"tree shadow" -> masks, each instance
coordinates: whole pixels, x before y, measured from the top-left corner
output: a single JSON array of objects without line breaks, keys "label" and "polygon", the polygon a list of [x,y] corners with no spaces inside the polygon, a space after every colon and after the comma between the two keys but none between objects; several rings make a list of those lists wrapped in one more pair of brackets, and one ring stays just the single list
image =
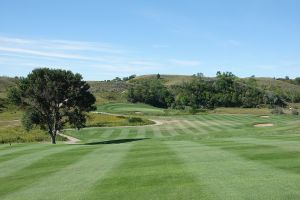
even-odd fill
[{"label": "tree shadow", "polygon": [[81,144],[84,145],[94,145],[109,144],[119,144],[133,142],[143,140],[150,139],[148,138],[137,138],[133,139],[123,139],[111,140],[105,141],[93,142]]}]

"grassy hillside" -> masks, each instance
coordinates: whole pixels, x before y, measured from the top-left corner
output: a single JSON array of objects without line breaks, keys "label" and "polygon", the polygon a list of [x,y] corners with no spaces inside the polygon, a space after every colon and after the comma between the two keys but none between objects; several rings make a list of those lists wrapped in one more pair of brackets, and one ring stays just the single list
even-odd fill
[{"label": "grassy hillside", "polygon": [[[300,85],[290,83],[286,81],[281,80],[277,80],[273,78],[263,78],[257,77],[259,78],[254,78],[256,81],[256,86],[261,89],[271,91],[277,94],[282,96],[289,102],[295,102],[300,101]],[[182,75],[161,75],[161,79],[167,86],[179,84],[183,82],[187,82],[192,80],[194,76]],[[142,75],[144,76],[139,76],[131,80],[130,82],[132,82],[143,79],[147,79],[156,78],[156,75]],[[249,78],[243,78],[240,80],[245,81],[249,80]],[[208,77],[204,77],[204,79],[213,79],[215,78]]]},{"label": "grassy hillside", "polygon": [[[179,84],[185,81],[189,81],[193,79],[193,76],[183,75],[160,75],[160,79],[167,85],[170,85]],[[131,80],[130,82],[133,82],[137,80],[146,79],[156,78],[157,75],[156,74],[154,75],[145,75],[139,76]]]},{"label": "grassy hillside", "polygon": [[[156,78],[156,74],[151,75],[147,75],[139,76],[129,81],[88,81],[89,85],[90,83],[92,93],[97,97],[97,104],[101,104],[109,102],[126,102],[126,98],[124,93],[127,89],[129,84],[134,82],[138,80],[145,79]],[[300,85],[293,84],[282,80],[278,80],[271,78],[255,78],[258,87],[267,90],[283,95],[285,98],[291,102],[297,99],[300,99]],[[161,75],[160,77],[163,82],[168,86],[190,81],[193,79],[193,76],[183,75]],[[8,77],[3,77],[3,75],[0,79],[0,98],[5,98],[6,96],[7,89],[12,86],[17,82],[17,79]],[[241,80],[249,80],[246,78]],[[206,79],[212,79],[207,77]]]},{"label": "grassy hillside", "polygon": [[300,97],[300,85],[292,84],[281,80],[277,80],[270,78],[256,78],[258,86],[262,88],[264,88],[268,90],[273,91],[279,94],[282,93],[284,96],[293,98],[295,99]]},{"label": "grassy hillside", "polygon": [[7,92],[8,88],[14,86],[18,80],[19,79],[9,77],[1,76],[0,77],[0,98],[2,98],[6,97]]}]

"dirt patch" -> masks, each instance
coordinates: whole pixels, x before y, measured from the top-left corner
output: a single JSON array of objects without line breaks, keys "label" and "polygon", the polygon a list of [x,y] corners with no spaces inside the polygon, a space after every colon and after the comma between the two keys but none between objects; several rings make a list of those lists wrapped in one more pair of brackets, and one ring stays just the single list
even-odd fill
[{"label": "dirt patch", "polygon": [[271,123],[258,123],[260,124],[255,124],[254,127],[271,127],[275,125]]},{"label": "dirt patch", "polygon": [[80,141],[79,139],[73,137],[60,133],[59,134],[59,135],[68,139],[68,140],[64,142],[67,144],[74,144]]},{"label": "dirt patch", "polygon": [[264,116],[259,116],[262,118],[269,118],[271,117],[266,115]]},{"label": "dirt patch", "polygon": [[0,126],[3,127],[11,127],[20,126],[21,124],[20,120],[12,120],[8,121],[0,121]]}]

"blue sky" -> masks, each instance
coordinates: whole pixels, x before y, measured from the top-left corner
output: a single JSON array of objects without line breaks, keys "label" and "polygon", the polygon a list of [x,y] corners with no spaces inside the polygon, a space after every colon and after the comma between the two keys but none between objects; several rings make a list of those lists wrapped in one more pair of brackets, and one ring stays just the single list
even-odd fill
[{"label": "blue sky", "polygon": [[99,80],[110,79],[117,76],[121,77],[133,74],[192,74],[201,72],[208,76],[214,76],[217,71],[230,71],[239,76],[245,77],[253,75],[259,76],[280,77],[288,76],[293,77],[300,76],[300,1],[294,0],[223,0],[197,1],[153,0],[149,1],[135,0],[111,0],[107,1],[77,0],[0,0],[0,75],[15,76],[25,76],[33,69],[39,67],[45,67],[69,69],[82,74],[86,80]]}]

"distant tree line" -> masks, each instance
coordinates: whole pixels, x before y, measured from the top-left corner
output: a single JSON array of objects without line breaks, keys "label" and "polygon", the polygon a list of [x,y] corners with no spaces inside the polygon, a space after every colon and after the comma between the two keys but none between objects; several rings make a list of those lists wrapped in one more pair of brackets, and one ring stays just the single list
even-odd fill
[{"label": "distant tree line", "polygon": [[137,76],[134,74],[132,75],[131,75],[127,77],[119,78],[121,77],[115,77],[114,79],[110,80],[106,80],[103,82],[120,82],[125,81],[123,82],[128,81],[135,78]]},{"label": "distant tree line", "polygon": [[246,82],[242,81],[229,71],[224,73],[218,72],[215,79],[206,79],[201,76],[194,76],[193,80],[189,82],[184,82],[181,84],[168,87],[165,86],[160,79],[145,79],[134,82],[129,86],[127,98],[131,102],[140,102],[163,108],[171,107],[174,108],[182,109],[188,106],[195,109],[202,108],[229,107],[243,107],[252,108],[263,104],[271,106],[285,106],[285,102],[282,97],[272,92],[263,90],[255,86],[255,82],[251,79]]}]

